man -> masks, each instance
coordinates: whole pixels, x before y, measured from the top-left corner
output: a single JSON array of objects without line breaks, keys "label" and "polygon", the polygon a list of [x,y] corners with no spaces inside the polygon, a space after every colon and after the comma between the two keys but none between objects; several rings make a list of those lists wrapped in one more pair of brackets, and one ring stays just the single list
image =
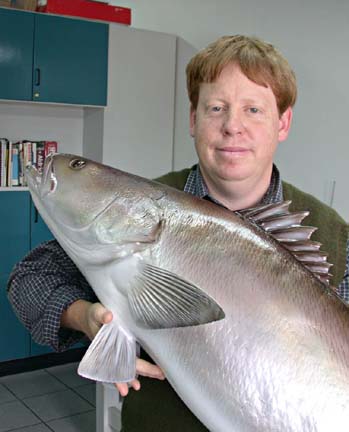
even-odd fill
[{"label": "man", "polygon": [[[268,203],[291,199],[294,210],[313,210],[306,223],[319,227],[315,237],[324,244],[324,249],[329,252],[329,262],[335,263],[333,282],[341,294],[349,288],[349,252],[346,248],[348,237],[348,226],[337,213],[314,198],[281,181],[279,172],[272,161],[278,144],[287,138],[292,120],[292,108],[296,100],[296,82],[294,74],[287,62],[273,46],[258,39],[242,36],[222,37],[194,57],[187,67],[188,92],[191,104],[190,117],[190,131],[195,141],[199,164],[190,169],[168,174],[158,180],[203,198],[208,199],[233,211],[253,207],[261,203]],[[37,341],[62,350],[85,334],[92,339],[102,323],[109,323],[113,315],[97,302],[95,296],[85,280],[56,242],[50,242],[37,248],[15,267],[9,282],[9,297],[21,319]],[[141,376],[129,385],[139,392],[131,391],[124,401],[123,416],[123,431],[201,431],[206,429],[188,410],[169,386],[160,368],[143,359],[137,361],[137,372]],[[128,384],[115,384],[123,397],[129,393]]]}]

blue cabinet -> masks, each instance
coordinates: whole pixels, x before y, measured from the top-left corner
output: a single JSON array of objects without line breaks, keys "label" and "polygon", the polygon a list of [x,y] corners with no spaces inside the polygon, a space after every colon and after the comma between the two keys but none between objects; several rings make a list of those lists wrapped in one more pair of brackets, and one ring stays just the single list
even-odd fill
[{"label": "blue cabinet", "polygon": [[[31,221],[30,230],[30,249],[33,249],[41,243],[45,241],[53,239],[53,235],[52,234],[38,212],[32,200],[30,200],[30,223]],[[34,356],[48,353],[54,351],[49,347],[40,345],[35,342],[30,338],[29,355]]]},{"label": "blue cabinet", "polygon": [[32,13],[0,8],[0,99],[25,100],[86,105],[106,105],[107,99],[108,39],[109,28],[107,24],[43,14]]},{"label": "blue cabinet", "polygon": [[107,93],[107,66],[108,44],[108,26],[105,24],[46,15],[39,13],[36,17],[35,28],[34,75],[33,95],[35,100],[50,102],[79,103],[85,105],[106,105]]},{"label": "blue cabinet", "polygon": [[6,361],[45,353],[51,351],[46,347],[40,346],[33,342],[29,333],[17,318],[11,306],[8,301],[6,289],[9,276],[14,265],[19,261],[34,247],[43,241],[53,238],[51,233],[41,218],[37,213],[32,202],[28,191],[0,192],[0,307],[1,311],[0,334],[0,361]]},{"label": "blue cabinet", "polygon": [[28,100],[32,100],[32,72],[34,33],[34,14],[6,9],[0,9],[0,99]]},{"label": "blue cabinet", "polygon": [[1,311],[0,340],[1,349],[0,352],[0,362],[28,356],[30,344],[30,335],[18,320],[11,307],[7,299],[6,284],[12,268],[25,254],[29,252],[30,238],[30,198],[28,192],[2,192],[0,195],[0,288],[0,307]]},{"label": "blue cabinet", "polygon": [[38,212],[32,200],[30,200],[30,249],[34,248],[45,241],[50,240],[54,238],[51,232],[47,226]]},{"label": "blue cabinet", "polygon": [[[52,352],[51,348],[37,344],[32,339],[29,333],[17,318],[7,298],[7,282],[13,267],[20,260],[32,249],[41,243],[54,238],[52,234],[37,211],[31,199],[29,191],[7,191],[5,192],[0,192],[0,313],[0,362],[44,354]],[[81,348],[84,344],[78,343],[73,346],[73,348]]]}]

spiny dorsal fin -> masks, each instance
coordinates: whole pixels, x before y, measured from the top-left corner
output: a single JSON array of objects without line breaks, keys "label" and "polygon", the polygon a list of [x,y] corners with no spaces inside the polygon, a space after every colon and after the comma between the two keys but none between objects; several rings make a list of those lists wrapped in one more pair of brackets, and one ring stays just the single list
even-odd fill
[{"label": "spiny dorsal fin", "polygon": [[292,201],[285,201],[280,203],[273,203],[243,210],[237,213],[260,227],[278,241],[284,247],[322,282],[328,285],[331,275],[329,271],[332,264],[327,263],[327,259],[328,253],[320,251],[321,243],[310,240],[312,234],[318,228],[306,226],[302,226],[301,223],[305,217],[309,215],[309,211],[295,212],[290,212],[289,207]]}]

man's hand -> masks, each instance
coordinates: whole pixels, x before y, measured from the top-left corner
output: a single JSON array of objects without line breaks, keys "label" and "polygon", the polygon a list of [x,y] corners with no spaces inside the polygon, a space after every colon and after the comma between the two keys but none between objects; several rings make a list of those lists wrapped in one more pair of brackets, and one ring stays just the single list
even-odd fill
[{"label": "man's hand", "polygon": [[[165,376],[161,368],[158,366],[148,362],[142,359],[137,358],[136,363],[136,371],[138,375],[154,378],[161,380],[165,380]],[[135,390],[139,390],[141,387],[140,383],[138,379],[135,379],[129,383],[114,383],[119,392],[121,396],[127,396],[130,386]]]},{"label": "man's hand", "polygon": [[105,308],[99,303],[92,303],[85,300],[77,300],[68,307],[67,310],[63,311],[61,318],[61,326],[64,327],[80,331],[86,335],[91,341],[93,339],[102,325],[111,322],[113,317],[112,313]]},{"label": "man's hand", "polygon": [[[72,303],[62,315],[61,322],[62,327],[66,327],[81,331],[88,336],[91,341],[94,338],[100,328],[103,324],[107,324],[111,322],[113,318],[112,312],[108,310],[100,303],[93,303],[83,300],[77,300],[76,302]],[[136,373],[139,375],[164,380],[165,378],[164,374],[161,368],[144,360],[136,358]],[[135,379],[129,383],[114,383],[121,396],[127,396],[130,386],[135,390],[140,390],[140,383],[138,379]]]},{"label": "man's hand", "polygon": [[93,340],[100,328],[103,324],[107,324],[111,322],[113,318],[112,312],[108,310],[100,303],[90,303],[86,311],[86,318],[85,331],[84,333],[88,336],[90,340]]}]

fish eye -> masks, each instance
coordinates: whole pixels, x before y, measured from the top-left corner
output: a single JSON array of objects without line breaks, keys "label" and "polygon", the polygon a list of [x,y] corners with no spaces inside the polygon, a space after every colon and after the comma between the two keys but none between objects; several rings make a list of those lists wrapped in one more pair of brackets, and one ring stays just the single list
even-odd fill
[{"label": "fish eye", "polygon": [[70,167],[74,169],[79,169],[83,168],[86,164],[86,161],[79,159],[72,159],[74,160],[70,161]]}]

